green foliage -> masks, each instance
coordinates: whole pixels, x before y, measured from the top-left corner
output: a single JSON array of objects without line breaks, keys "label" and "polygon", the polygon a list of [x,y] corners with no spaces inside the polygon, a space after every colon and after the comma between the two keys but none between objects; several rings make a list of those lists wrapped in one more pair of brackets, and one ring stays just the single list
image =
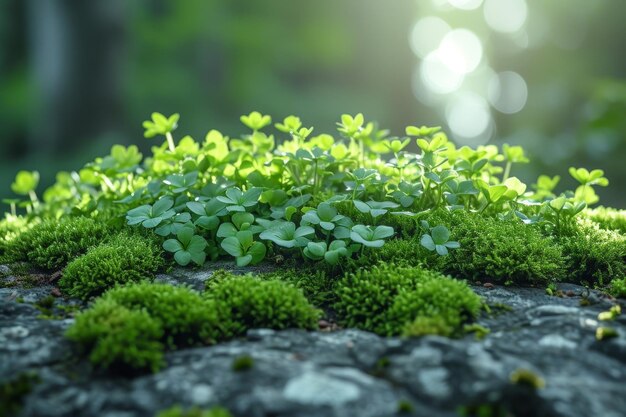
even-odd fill
[{"label": "green foliage", "polygon": [[202,298],[200,294],[186,287],[155,283],[141,282],[141,283],[115,288],[105,293],[101,300],[110,301],[134,311],[146,311],[152,319],[158,321],[164,332],[163,343],[171,348],[204,344],[214,342],[217,334],[215,329],[217,321],[215,307]]},{"label": "green foliage", "polygon": [[595,223],[586,219],[580,219],[569,235],[561,237],[559,241],[566,261],[567,278],[575,282],[586,283],[590,285],[607,285],[614,279],[620,279],[626,276],[626,235],[614,231],[602,229]]},{"label": "green foliage", "polygon": [[174,114],[169,117],[170,118],[166,117],[160,113],[154,112],[151,116],[152,120],[143,122],[143,126],[145,130],[144,134],[146,138],[151,138],[157,135],[165,135],[175,130],[180,116],[179,114]]},{"label": "green foliage", "polygon": [[[436,326],[440,328],[450,327],[450,334],[460,332],[462,323],[476,317],[481,306],[480,299],[465,283],[419,267],[407,267],[381,264],[369,270],[360,270],[353,274],[348,274],[338,282],[336,289],[338,301],[335,305],[338,315],[346,326],[364,329],[383,335],[399,335],[409,331],[411,324],[419,317],[431,318],[429,327],[433,327],[436,316],[444,320]],[[423,322],[418,322],[417,326],[424,326]]]},{"label": "green foliage", "polygon": [[450,231],[445,226],[441,225],[430,228],[428,222],[423,221],[424,228],[428,230],[428,232],[422,235],[420,242],[422,246],[423,246],[430,251],[436,251],[439,255],[444,256],[448,255],[448,249],[458,249],[460,246],[459,242],[449,240],[450,236]]},{"label": "green foliage", "polygon": [[157,414],[156,417],[232,417],[231,413],[227,410],[223,408],[219,407],[213,407],[213,408],[204,410],[197,407],[193,407],[186,410],[178,405],[172,407],[162,411]]},{"label": "green foliage", "polygon": [[467,213],[463,211],[456,211],[448,215],[436,215],[432,221],[447,223],[462,246],[453,252],[447,259],[446,271],[457,277],[502,283],[513,282],[521,284],[526,283],[546,284],[565,276],[564,254],[561,248],[553,238],[545,237],[537,227],[522,224],[515,220],[500,220],[478,214]]},{"label": "green foliage", "polygon": [[603,206],[592,209],[588,209],[583,212],[583,215],[588,218],[599,224],[601,228],[618,231],[623,234],[626,234],[626,210],[621,210],[604,207]]},{"label": "green foliage", "polygon": [[163,346],[160,341],[163,337],[163,329],[158,320],[152,318],[146,310],[131,310],[110,299],[101,299],[89,309],[78,314],[75,322],[67,331],[66,336],[71,340],[79,344],[82,351],[88,354],[90,360],[94,365],[106,369],[135,370],[139,371],[146,370],[158,371],[164,363],[163,358]]},{"label": "green foliage", "polygon": [[447,337],[454,335],[455,328],[445,321],[447,320],[440,316],[431,317],[425,316],[417,316],[412,322],[408,322],[403,329],[402,336],[407,337],[418,337],[428,335],[437,335]]},{"label": "green foliage", "polygon": [[620,279],[616,279],[612,280],[610,289],[610,293],[616,297],[622,298],[626,298],[626,278],[622,278]]},{"label": "green foliage", "polygon": [[335,294],[334,290],[336,282],[336,278],[322,268],[301,267],[297,268],[282,267],[274,272],[260,274],[256,277],[263,280],[279,280],[290,284],[301,290],[306,298],[314,305],[319,307],[331,305],[335,300]]},{"label": "green foliage", "polygon": [[240,372],[249,370],[253,368],[254,364],[254,360],[251,356],[247,355],[243,355],[238,357],[234,359],[231,367],[234,372]]},{"label": "green foliage", "polygon": [[39,376],[33,372],[24,372],[9,380],[0,384],[0,417],[10,417],[18,415],[23,405],[24,397],[28,395],[31,392],[34,385],[40,382]]},{"label": "green foliage", "polygon": [[[179,120],[178,113],[168,117],[155,112],[144,124],[146,137],[164,136],[164,141],[143,158],[136,147],[112,146],[110,154],[86,164],[78,173],[59,173],[56,183],[45,192],[41,204],[33,191],[37,184],[34,173],[19,173],[14,191],[31,199],[20,204],[27,209],[29,223],[70,214],[124,221],[130,226],[156,233],[165,249],[179,265],[200,264],[227,256],[242,267],[262,262],[268,254],[296,262],[301,261],[332,272],[389,258],[403,264],[419,262],[400,259],[398,254],[417,256],[420,263],[439,269],[445,263],[448,270],[462,277],[495,280],[501,282],[543,282],[563,276],[559,250],[549,236],[567,239],[577,228],[577,219],[587,206],[596,202],[594,187],[608,185],[602,170],[570,169],[571,175],[581,184],[575,191],[555,192],[559,177],[541,176],[531,188],[510,173],[518,165],[529,161],[520,146],[456,147],[439,127],[409,126],[405,132],[410,137],[390,137],[388,132],[361,115],[341,115],[336,136],[324,133],[313,137],[313,127],[306,127],[297,116],[287,116],[271,134],[272,117],[253,111],[240,119],[252,132],[230,138],[212,129],[201,142],[187,135],[175,142],[173,135]],[[88,239],[95,239],[79,250],[65,250],[67,246],[82,243],[73,235],[69,243],[37,246],[40,253],[8,249],[32,243],[33,235],[25,231],[26,242],[0,238],[0,251],[49,268],[57,268],[102,240],[98,233],[90,233]],[[457,222],[438,215],[447,212],[462,212]],[[446,261],[434,261],[429,251],[445,256],[454,249]],[[58,257],[49,248],[60,246],[64,256]],[[395,245],[393,250],[377,256],[388,245]],[[421,225],[421,220],[429,220],[433,227]],[[15,200],[6,200],[15,212]],[[410,248],[416,238],[419,248]],[[418,152],[409,151],[412,142]]]},{"label": "green foliage", "polygon": [[191,227],[181,227],[176,234],[176,239],[168,239],[163,243],[163,247],[166,251],[174,253],[174,258],[179,265],[186,266],[192,261],[198,265],[202,266],[204,263],[206,258],[206,254],[204,250],[207,246],[206,240],[202,237],[198,235],[194,235],[194,229]]},{"label": "green foliage", "polygon": [[231,338],[245,335],[247,330],[253,328],[269,328],[278,330],[292,328],[315,329],[321,313],[311,306],[304,296],[302,291],[284,282],[273,280],[261,280],[250,275],[242,276],[227,275],[219,279],[210,280],[207,285],[207,298],[213,301],[219,318],[221,338]]},{"label": "green foliage", "polygon": [[82,217],[68,217],[57,220],[46,220],[19,235],[19,238],[14,239],[7,243],[6,252],[7,259],[11,262],[29,262],[38,267],[51,270],[61,268],[69,261],[85,253],[91,247],[99,244],[109,236],[110,229],[105,223]]},{"label": "green foliage", "polygon": [[102,244],[93,247],[84,255],[77,258],[68,264],[63,273],[63,277],[59,282],[59,286],[67,295],[85,300],[99,295],[113,286],[153,278],[155,273],[164,265],[160,249],[153,240],[137,235],[123,233]]}]

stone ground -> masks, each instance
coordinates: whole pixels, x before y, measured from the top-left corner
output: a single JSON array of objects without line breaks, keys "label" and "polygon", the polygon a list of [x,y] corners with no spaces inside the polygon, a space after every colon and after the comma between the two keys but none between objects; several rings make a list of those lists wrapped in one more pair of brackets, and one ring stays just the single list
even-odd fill
[{"label": "stone ground", "polygon": [[[34,289],[0,288],[0,384],[13,380],[28,371],[35,371],[38,381],[24,399],[24,406],[18,416],[125,417],[154,416],[157,412],[174,404],[227,407],[235,416],[257,417],[307,416],[333,416],[378,417],[408,415],[435,417],[458,416],[460,408],[469,411],[478,406],[489,407],[495,416],[584,416],[623,417],[626,413],[626,313],[611,322],[598,322],[598,314],[609,309],[616,301],[574,285],[561,284],[559,288],[563,297],[548,296],[544,289],[479,286],[473,288],[492,306],[492,313],[478,320],[492,332],[480,341],[471,335],[459,340],[430,336],[417,339],[382,338],[370,333],[351,329],[327,332],[251,330],[245,339],[208,347],[181,350],[167,355],[168,366],[159,373],[125,378],[94,372],[86,361],[79,359],[62,335],[73,319],[42,319],[34,303],[54,292],[53,287],[44,285]],[[211,272],[175,270],[171,275],[159,275],[158,281],[189,284],[201,288]],[[527,375],[527,370],[546,384],[543,388],[535,389],[522,382],[513,384],[514,375]],[[255,360],[251,369],[234,372],[232,362],[243,355],[250,355]],[[595,335],[598,326],[609,326],[618,331],[618,337],[597,341]],[[55,306],[72,305],[72,301],[55,298]]]}]

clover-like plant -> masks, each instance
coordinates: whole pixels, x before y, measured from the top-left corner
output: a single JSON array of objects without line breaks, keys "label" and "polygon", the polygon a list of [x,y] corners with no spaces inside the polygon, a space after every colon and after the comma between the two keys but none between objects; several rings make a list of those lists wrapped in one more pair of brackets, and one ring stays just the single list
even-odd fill
[{"label": "clover-like plant", "polygon": [[144,121],[143,126],[145,130],[144,135],[147,138],[151,138],[158,135],[165,135],[170,152],[175,152],[176,147],[171,133],[177,128],[177,124],[180,117],[178,113],[172,114],[169,118],[158,112],[154,112],[151,116],[152,120]]},{"label": "clover-like plant", "polygon": [[253,111],[248,115],[243,115],[240,119],[243,124],[255,132],[271,124],[271,116],[267,115],[263,115],[257,111]]},{"label": "clover-like plant", "polygon": [[422,226],[430,232],[422,235],[420,242],[422,246],[431,251],[435,251],[442,256],[448,255],[448,249],[456,249],[460,247],[459,242],[449,240],[450,236],[450,232],[445,226],[441,225],[430,228],[426,221],[422,221]]},{"label": "clover-like plant", "polygon": [[335,238],[342,239],[351,237],[349,228],[352,226],[352,222],[349,218],[338,213],[337,209],[327,202],[319,203],[316,209],[312,209],[306,212],[302,217],[302,224],[319,226],[327,237],[327,241],[329,241],[331,232]]},{"label": "clover-like plant", "polygon": [[378,248],[383,246],[386,238],[391,237],[394,233],[393,228],[388,226],[376,226],[376,227],[361,225],[356,225],[352,227],[350,236],[353,241],[367,247],[373,247]]},{"label": "clover-like plant", "polygon": [[145,205],[129,210],[126,216],[127,224],[132,226],[140,224],[146,228],[155,228],[165,220],[169,219],[175,215],[176,211],[172,209],[174,202],[171,197],[162,197],[153,204],[155,205]]},{"label": "clover-like plant", "polygon": [[599,198],[592,187],[594,185],[605,187],[609,184],[608,179],[604,177],[604,171],[600,169],[596,169],[589,171],[584,168],[578,168],[570,167],[569,172],[574,179],[580,183],[575,192],[575,200],[584,202],[590,205],[598,202]]},{"label": "clover-like plant", "polygon": [[376,223],[376,219],[381,216],[387,213],[389,208],[397,208],[399,205],[396,203],[389,201],[373,201],[363,202],[359,200],[354,200],[353,202],[356,208],[361,212],[365,214],[369,214],[373,222]]},{"label": "clover-like plant", "polygon": [[191,187],[196,184],[198,177],[198,171],[193,171],[183,175],[176,174],[169,175],[163,182],[168,186],[172,187],[172,192],[176,194],[181,193],[187,191]]},{"label": "clover-like plant", "polygon": [[219,227],[220,223],[219,217],[227,215],[226,203],[219,201],[216,197],[205,202],[195,201],[186,203],[186,205],[191,212],[198,216],[194,223],[197,226],[206,230],[215,230]]},{"label": "clover-like plant", "polygon": [[331,265],[337,265],[339,262],[341,257],[346,257],[350,256],[350,252],[346,245],[345,241],[341,240],[334,240],[329,245],[325,242],[308,242],[303,251],[304,256],[315,261],[324,260]]},{"label": "clover-like plant", "polygon": [[263,230],[263,226],[253,225],[255,218],[253,214],[248,212],[234,212],[231,217],[231,222],[227,222],[220,224],[217,230],[217,237],[221,237],[223,238],[236,236],[238,231],[250,230],[254,234],[258,233]]},{"label": "clover-like plant", "polygon": [[235,186],[226,190],[225,196],[218,196],[217,200],[226,204],[226,209],[230,212],[245,212],[247,208],[251,208],[257,205],[260,196],[263,190],[257,187],[253,187],[244,192]]},{"label": "clover-like plant", "polygon": [[14,181],[11,185],[12,191],[20,195],[28,195],[31,201],[30,207],[35,207],[38,205],[39,201],[35,191],[39,183],[39,172],[35,171],[25,171],[23,170],[18,172]]},{"label": "clover-like plant", "polygon": [[174,258],[179,265],[184,266],[188,265],[192,261],[201,267],[206,259],[205,249],[207,246],[207,242],[202,236],[196,235],[193,226],[189,225],[189,226],[180,228],[176,235],[176,239],[168,239],[163,243],[163,247],[165,250],[174,254]]},{"label": "clover-like plant", "polygon": [[221,243],[221,247],[232,256],[236,258],[236,264],[241,267],[244,266],[257,264],[265,257],[266,251],[266,247],[263,243],[254,241],[252,232],[248,230],[242,230],[244,231],[239,231],[233,236],[225,238]]},{"label": "clover-like plant", "polygon": [[310,238],[315,234],[315,230],[309,226],[301,226],[297,228],[294,222],[280,222],[280,223],[260,233],[259,237],[264,240],[270,240],[279,246],[287,248],[304,247],[310,242]]},{"label": "clover-like plant", "polygon": [[180,229],[191,221],[191,215],[186,212],[178,213],[174,216],[170,218],[163,220],[160,224],[155,230],[155,233],[161,236],[166,237],[170,235],[176,235]]}]

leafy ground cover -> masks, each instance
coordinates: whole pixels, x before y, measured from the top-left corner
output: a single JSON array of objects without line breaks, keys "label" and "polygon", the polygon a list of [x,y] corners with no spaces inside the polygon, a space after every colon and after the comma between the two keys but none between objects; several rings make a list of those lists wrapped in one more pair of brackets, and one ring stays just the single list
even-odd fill
[{"label": "leafy ground cover", "polygon": [[[463,280],[546,286],[559,280],[607,289],[623,297],[626,268],[626,211],[607,208],[589,209],[599,201],[593,188],[609,184],[601,169],[571,168],[569,173],[579,184],[575,190],[557,191],[559,177],[541,176],[529,186],[513,175],[517,165],[529,162],[520,146],[456,147],[438,127],[408,126],[403,137],[395,137],[360,115],[343,115],[337,125],[339,135],[317,134],[293,115],[272,126],[272,117],[255,112],[240,118],[247,132],[232,138],[212,129],[201,142],[187,136],[175,140],[179,117],[154,113],[144,124],[146,138],[164,138],[145,158],[135,146],[114,145],[110,154],[90,162],[77,172],[60,172],[54,185],[38,195],[38,172],[19,172],[11,189],[23,199],[5,200],[11,208],[0,222],[0,262],[62,274],[58,285],[65,295],[95,302],[79,315],[67,335],[99,366],[106,368],[160,369],[164,351],[239,337],[252,327],[313,329],[322,314],[335,314],[340,325],[365,329],[384,335],[415,336],[432,333],[455,337],[462,336],[481,309],[481,302]],[[252,277],[217,273],[203,293],[150,282],[158,272],[175,265],[190,267],[226,259],[243,268],[264,262],[280,265],[276,272]]]}]

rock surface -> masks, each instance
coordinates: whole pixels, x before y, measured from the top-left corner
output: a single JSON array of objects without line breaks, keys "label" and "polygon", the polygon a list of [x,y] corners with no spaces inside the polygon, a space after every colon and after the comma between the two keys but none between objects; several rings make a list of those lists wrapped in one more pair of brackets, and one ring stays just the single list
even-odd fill
[{"label": "rock surface", "polygon": [[[168,366],[159,373],[125,378],[94,372],[86,362],[78,358],[62,335],[73,319],[41,319],[33,303],[49,295],[53,287],[39,287],[34,289],[0,288],[0,384],[13,380],[24,371],[36,371],[39,380],[25,398],[20,416],[125,417],[154,416],[158,411],[175,404],[226,407],[236,416],[339,416],[378,417],[402,415],[432,416],[457,416],[461,407],[468,411],[481,405],[516,416],[623,416],[626,409],[626,314],[610,322],[597,322],[598,313],[609,309],[613,302],[599,294],[574,285],[560,285],[565,297],[548,296],[542,288],[474,287],[492,307],[492,312],[478,322],[492,331],[479,341],[472,336],[454,340],[432,336],[415,339],[382,338],[367,332],[349,329],[332,332],[276,331],[261,329],[251,330],[246,338],[214,346],[182,350],[167,354]],[[157,278],[163,282],[185,283],[201,289],[209,274],[175,272]],[[512,375],[527,370],[546,383],[544,388],[535,389],[522,382],[512,383]],[[251,369],[237,372],[232,369],[232,362],[244,354],[255,359]],[[609,326],[617,330],[619,337],[597,341],[594,335],[598,326]],[[68,301],[57,298],[54,305],[72,305]]]}]

